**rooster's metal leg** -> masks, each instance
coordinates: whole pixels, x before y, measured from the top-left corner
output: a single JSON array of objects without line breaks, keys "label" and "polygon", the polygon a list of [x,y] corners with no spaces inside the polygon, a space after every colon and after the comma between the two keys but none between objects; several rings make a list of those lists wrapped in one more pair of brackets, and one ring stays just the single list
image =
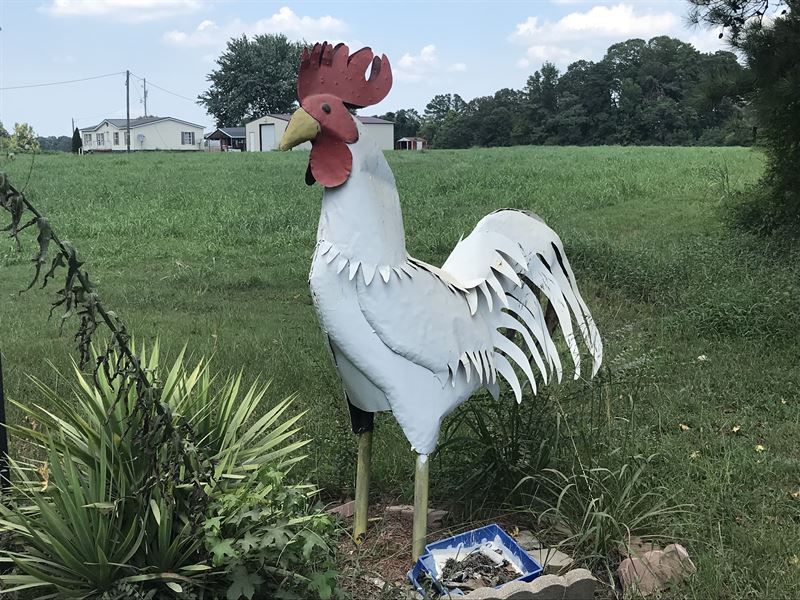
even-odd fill
[{"label": "rooster's metal leg", "polygon": [[429,466],[428,455],[418,453],[416,461],[415,484],[414,507],[412,535],[412,560],[416,561],[424,552],[426,539],[428,510],[428,500]]},{"label": "rooster's metal leg", "polygon": [[359,434],[359,440],[355,496],[354,527],[353,536],[356,544],[361,544],[366,536],[368,517],[368,502],[373,432],[369,431]]},{"label": "rooster's metal leg", "polygon": [[353,538],[357,544],[361,544],[366,536],[368,517],[368,502],[374,419],[374,413],[364,411],[352,404],[346,394],[351,423],[353,432],[359,436],[355,497]]}]

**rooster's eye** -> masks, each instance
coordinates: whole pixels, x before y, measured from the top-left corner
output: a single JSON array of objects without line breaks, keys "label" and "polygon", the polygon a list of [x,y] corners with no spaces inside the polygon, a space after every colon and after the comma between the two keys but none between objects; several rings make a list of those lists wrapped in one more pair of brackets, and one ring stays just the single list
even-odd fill
[{"label": "rooster's eye", "polygon": [[324,113],[328,114],[331,112],[331,108],[329,104],[325,103],[321,105],[321,107]]}]

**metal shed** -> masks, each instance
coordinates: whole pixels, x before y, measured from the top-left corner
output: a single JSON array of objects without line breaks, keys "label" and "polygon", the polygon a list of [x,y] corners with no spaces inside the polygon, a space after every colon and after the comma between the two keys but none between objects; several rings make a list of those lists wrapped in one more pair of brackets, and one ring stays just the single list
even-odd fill
[{"label": "metal shed", "polygon": [[[280,141],[291,117],[291,114],[268,114],[246,123],[246,149],[250,152],[277,150]],[[367,117],[357,116],[356,118],[362,123],[367,137],[374,140],[377,146],[383,150],[392,150],[394,146],[394,123],[377,117]],[[310,150],[311,144],[307,142],[296,147],[300,149]]]},{"label": "metal shed", "polygon": [[425,138],[417,137],[402,137],[397,142],[395,148],[399,150],[423,150],[427,148],[427,142]]}]

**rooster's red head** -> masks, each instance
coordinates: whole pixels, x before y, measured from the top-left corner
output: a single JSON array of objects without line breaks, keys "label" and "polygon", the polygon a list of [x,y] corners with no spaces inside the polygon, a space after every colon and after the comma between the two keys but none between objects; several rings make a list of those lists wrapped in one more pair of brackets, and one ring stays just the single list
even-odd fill
[{"label": "rooster's red head", "polygon": [[[301,107],[293,114],[280,143],[280,150],[287,150],[306,141],[311,141],[312,147],[306,179],[309,184],[317,181],[325,187],[335,187],[345,183],[352,169],[352,156],[347,146],[359,140],[357,126],[348,109],[352,107],[361,108],[376,104],[386,97],[392,85],[392,74],[387,56],[375,57],[370,48],[363,48],[350,55],[348,47],[341,43],[335,46],[325,42],[303,50],[297,85],[297,94]],[[368,80],[365,70],[372,65]]]}]

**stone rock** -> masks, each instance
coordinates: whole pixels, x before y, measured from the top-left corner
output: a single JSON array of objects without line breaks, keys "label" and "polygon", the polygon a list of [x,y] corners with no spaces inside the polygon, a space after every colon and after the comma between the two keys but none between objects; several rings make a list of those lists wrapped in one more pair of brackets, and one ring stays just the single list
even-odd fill
[{"label": "stone rock", "polygon": [[595,580],[590,571],[583,569],[574,569],[563,576],[551,575],[543,575],[530,582],[511,582],[497,589],[493,588],[484,588],[471,592],[464,596],[464,600],[594,600]]},{"label": "stone rock", "polygon": [[429,509],[427,519],[427,527],[434,530],[442,528],[444,521],[448,514],[448,511],[439,509]]},{"label": "stone rock", "polygon": [[[413,506],[409,505],[395,505],[386,507],[384,511],[384,517],[387,521],[396,520],[409,524],[413,523]],[[429,509],[427,517],[427,529],[441,529],[444,520],[448,514],[446,510]]]},{"label": "stone rock", "polygon": [[363,575],[361,579],[371,584],[378,588],[379,590],[383,591],[387,584],[384,580],[379,577],[375,577],[368,575]]},{"label": "stone rock", "polygon": [[571,567],[574,561],[570,556],[554,548],[535,548],[526,552],[543,567],[543,573],[556,575],[565,571]]},{"label": "stone rock", "polygon": [[336,505],[330,508],[328,508],[326,512],[330,514],[339,516],[343,518],[349,518],[353,517],[355,509],[355,500],[350,501]]},{"label": "stone rock", "polygon": [[650,595],[659,590],[663,590],[670,584],[680,584],[696,572],[696,567],[692,562],[685,548],[679,544],[671,544],[662,550],[654,550],[623,560],[618,567],[617,573],[623,588],[626,593],[633,590],[644,596]]},{"label": "stone rock", "polygon": [[520,530],[515,539],[518,545],[523,549],[527,551],[541,549],[543,544],[535,537],[531,531],[527,530]]}]

